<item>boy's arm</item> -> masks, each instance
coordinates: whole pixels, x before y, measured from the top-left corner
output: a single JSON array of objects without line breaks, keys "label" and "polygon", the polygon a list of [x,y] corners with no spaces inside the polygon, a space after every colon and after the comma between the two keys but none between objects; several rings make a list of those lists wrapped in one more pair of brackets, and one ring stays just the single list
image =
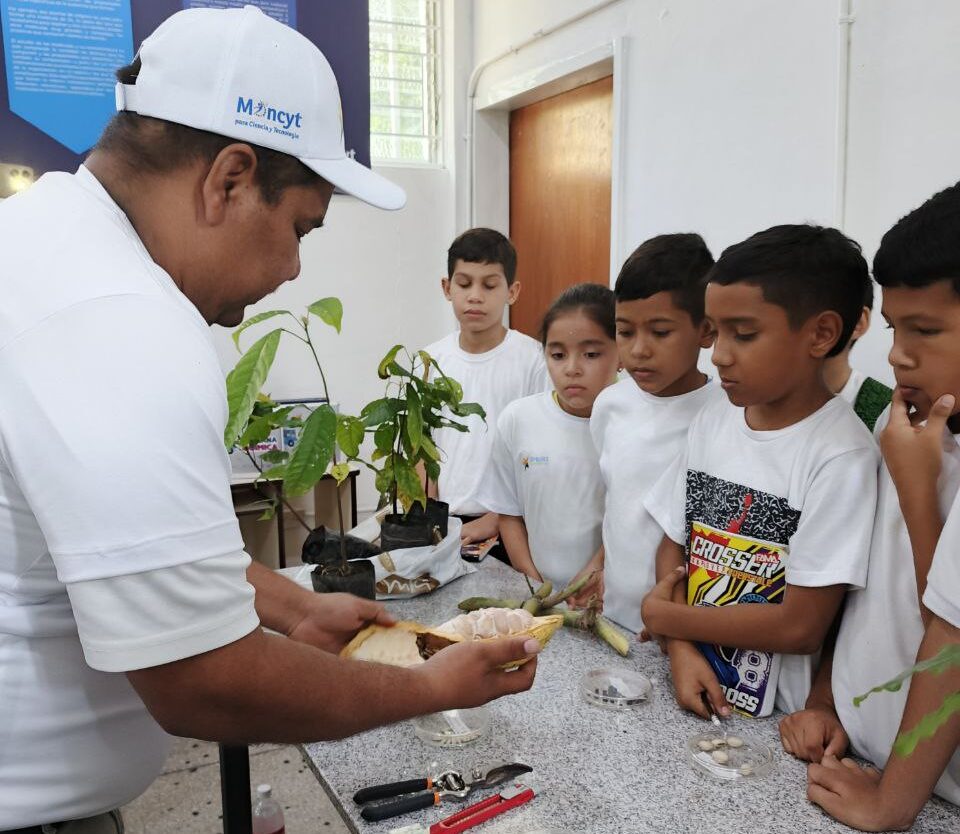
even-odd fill
[{"label": "boy's arm", "polygon": [[[921,742],[909,757],[892,753],[881,777],[874,769],[863,770],[851,760],[826,757],[821,765],[812,764],[808,770],[808,797],[835,818],[848,825],[866,831],[904,830],[909,828],[931,794],[938,780],[960,744],[960,712],[955,714],[938,729],[933,738]],[[920,673],[913,678],[900,727],[901,733],[915,727],[922,717],[940,708],[947,698],[956,698],[960,688],[960,668],[954,667],[940,674]],[[936,616],[931,616],[917,659],[926,660],[948,645],[960,643],[960,630]]]},{"label": "boy's arm", "polygon": [[899,503],[909,535],[913,556],[918,605],[924,622],[928,623],[931,614],[922,604],[927,578],[943,525],[939,505],[937,485],[942,465],[942,439],[946,423],[955,402],[951,395],[942,396],[930,409],[925,425],[915,425],[920,414],[911,419],[907,405],[898,389],[893,395],[888,424],[880,434],[879,441],[885,463],[897,490]]},{"label": "boy's arm", "polygon": [[461,540],[462,544],[469,544],[475,542],[483,542],[499,534],[499,517],[497,513],[492,512],[488,512],[483,515],[463,525],[461,533]]},{"label": "boy's arm", "polygon": [[785,751],[804,761],[820,762],[825,755],[839,756],[845,753],[849,744],[849,739],[836,712],[832,689],[832,674],[834,650],[841,614],[837,618],[825,644],[820,663],[803,710],[787,716],[779,724],[781,739]]},{"label": "boy's arm", "polygon": [[517,570],[542,583],[543,580],[535,565],[530,551],[526,528],[523,518],[518,516],[500,515],[499,520],[500,534],[512,566]]},{"label": "boy's arm", "polygon": [[720,607],[690,606],[673,601],[677,589],[686,579],[685,570],[677,569],[666,576],[645,598],[642,605],[642,618],[647,629],[653,633],[684,640],[708,642],[731,647],[795,654],[812,654],[820,648],[843,600],[847,586],[806,587],[787,584],[782,603],[774,605],[748,604]]}]

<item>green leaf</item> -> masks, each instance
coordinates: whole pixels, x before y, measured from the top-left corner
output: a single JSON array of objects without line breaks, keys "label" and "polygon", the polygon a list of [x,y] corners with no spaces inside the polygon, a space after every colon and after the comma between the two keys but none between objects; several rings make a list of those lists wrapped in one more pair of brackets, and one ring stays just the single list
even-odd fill
[{"label": "green leaf", "polygon": [[290,311],[284,310],[275,310],[261,313],[254,316],[246,320],[234,329],[231,336],[238,351],[240,351],[239,340],[240,334],[249,327],[276,316],[283,315],[293,315]]},{"label": "green leaf", "polygon": [[380,424],[374,434],[374,443],[377,450],[388,454],[392,450],[396,435],[396,425],[392,422]]},{"label": "green leaf", "polygon": [[349,415],[339,415],[337,427],[337,443],[344,454],[351,458],[357,457],[365,435],[365,428],[363,422],[357,418]]},{"label": "green leaf", "polygon": [[375,478],[375,487],[380,495],[387,495],[392,494],[394,483],[393,455],[387,457],[384,463],[383,468],[378,471]]},{"label": "green leaf", "polygon": [[471,415],[479,415],[485,422],[486,418],[486,412],[480,404],[472,402],[461,403],[451,407],[452,413],[459,417],[465,417]]},{"label": "green leaf", "polygon": [[407,408],[406,433],[409,440],[412,452],[419,451],[423,435],[423,424],[420,398],[413,384],[406,384]]},{"label": "green leaf", "polygon": [[224,432],[224,441],[227,448],[231,448],[247,423],[259,393],[268,375],[276,354],[282,332],[278,329],[267,334],[256,342],[241,358],[227,377],[226,382],[229,416]]},{"label": "green leaf", "polygon": [[425,509],[426,506],[426,496],[423,484],[415,468],[409,461],[399,458],[394,460],[394,472],[399,500],[408,511],[414,502],[420,502]]},{"label": "green leaf", "polygon": [[290,452],[283,450],[272,450],[262,454],[260,458],[262,462],[270,464],[281,464],[286,462],[290,456]]},{"label": "green leaf", "polygon": [[259,521],[270,521],[274,519],[276,514],[276,504],[270,504],[257,519]]},{"label": "green leaf", "polygon": [[399,351],[403,349],[403,344],[397,344],[391,348],[381,361],[378,367],[378,378],[385,379],[389,378],[390,374],[388,369],[390,364],[394,361]]},{"label": "green leaf", "polygon": [[420,381],[408,370],[395,361],[393,361],[388,364],[386,369],[389,376],[405,377],[418,382]]},{"label": "green leaf", "polygon": [[339,335],[341,328],[343,309],[342,303],[337,297],[329,297],[317,301],[308,306],[308,311],[317,316],[327,324],[335,329]]},{"label": "green leaf", "polygon": [[336,480],[338,485],[342,484],[350,475],[350,465],[344,462],[336,464],[331,468],[330,473]]},{"label": "green leaf", "polygon": [[429,436],[423,434],[421,441],[421,448],[422,456],[425,461],[440,461],[440,453],[436,446]]},{"label": "green leaf", "polygon": [[333,457],[336,440],[337,415],[329,404],[323,404],[310,414],[305,422],[299,439],[288,461],[284,488],[292,496],[301,495],[310,490],[325,473]]},{"label": "green leaf", "polygon": [[430,374],[430,369],[432,364],[435,364],[431,355],[424,350],[417,351],[417,355],[420,359],[423,367],[422,370],[422,379],[424,382],[428,382]]},{"label": "green leaf", "polygon": [[426,474],[429,481],[435,483],[439,480],[440,472],[440,466],[438,462],[434,460],[425,460],[424,465]]},{"label": "green leaf", "polygon": [[361,412],[360,417],[365,426],[370,427],[378,426],[393,421],[397,414],[405,408],[405,401],[395,398],[383,398],[367,404]]},{"label": "green leaf", "polygon": [[960,712],[960,691],[947,696],[939,708],[923,717],[913,729],[899,735],[895,742],[893,749],[896,755],[903,757],[911,755],[921,741],[931,738],[943,724],[947,723],[954,713]]},{"label": "green leaf", "polygon": [[906,670],[896,677],[889,681],[873,688],[865,694],[855,697],[853,702],[858,708],[862,702],[872,694],[885,691],[896,692],[902,688],[903,683],[913,675],[922,672],[928,672],[938,674],[954,666],[960,666],[960,644],[951,644],[946,646],[935,656],[919,663]]}]

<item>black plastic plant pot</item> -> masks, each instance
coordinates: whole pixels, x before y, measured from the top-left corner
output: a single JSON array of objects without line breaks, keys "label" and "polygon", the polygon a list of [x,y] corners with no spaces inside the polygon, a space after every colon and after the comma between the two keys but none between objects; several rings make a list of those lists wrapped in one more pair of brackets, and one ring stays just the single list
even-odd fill
[{"label": "black plastic plant pot", "polygon": [[380,546],[384,552],[406,548],[429,546],[433,545],[433,525],[422,511],[418,514],[411,513],[406,516],[398,514],[387,514],[381,524]]},{"label": "black plastic plant pot", "polygon": [[314,590],[319,593],[328,593],[343,592],[367,599],[376,599],[376,590],[375,569],[373,564],[368,561],[359,560],[350,562],[343,568],[338,564],[318,565],[311,575]]},{"label": "black plastic plant pot", "polygon": [[[339,562],[341,557],[341,537],[336,531],[328,529],[321,525],[313,530],[308,536],[303,545],[301,556],[301,561],[305,564],[316,564],[327,565]],[[380,548],[364,540],[346,533],[343,537],[346,560],[367,559],[380,553]]]},{"label": "black plastic plant pot", "polygon": [[439,530],[441,539],[446,537],[448,532],[449,512],[449,504],[432,498],[427,499],[426,515],[427,519],[431,525]]}]

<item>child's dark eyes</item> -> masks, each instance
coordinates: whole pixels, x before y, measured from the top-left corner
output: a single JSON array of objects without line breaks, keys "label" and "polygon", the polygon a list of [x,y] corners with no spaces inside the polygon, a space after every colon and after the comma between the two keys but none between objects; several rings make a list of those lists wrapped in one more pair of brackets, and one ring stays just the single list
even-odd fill
[{"label": "child's dark eyes", "polygon": [[616,330],[616,337],[624,339],[631,338],[634,334],[630,331],[622,330]]},{"label": "child's dark eyes", "polygon": [[754,340],[758,334],[756,332],[752,333],[738,333],[734,334],[734,339],[739,342],[749,342]]},{"label": "child's dark eyes", "polygon": [[601,357],[601,352],[585,352],[584,356],[589,359],[593,359]]},{"label": "child's dark eyes", "polygon": [[554,352],[549,354],[551,359],[558,360],[562,360],[564,357],[564,353]]},{"label": "child's dark eyes", "polygon": [[665,338],[670,335],[674,331],[666,330],[651,330],[653,335],[658,338]]},{"label": "child's dark eyes", "polygon": [[928,337],[933,336],[939,335],[942,331],[938,329],[930,328],[923,328],[917,327],[916,331],[919,335]]}]

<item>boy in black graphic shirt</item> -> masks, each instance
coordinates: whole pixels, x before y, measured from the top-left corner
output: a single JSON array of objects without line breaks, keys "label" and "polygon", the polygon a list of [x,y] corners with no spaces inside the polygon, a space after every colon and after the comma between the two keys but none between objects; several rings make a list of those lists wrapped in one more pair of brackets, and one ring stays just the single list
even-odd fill
[{"label": "boy in black graphic shirt", "polygon": [[836,230],[803,225],[773,227],[727,249],[710,272],[705,311],[716,332],[713,361],[728,399],[706,407],[690,425],[687,450],[650,493],[644,505],[666,532],[657,555],[658,584],[644,600],[642,614],[648,632],[666,637],[678,703],[706,717],[704,694],[715,712],[727,715],[730,707],[748,715],[768,715],[776,705],[787,712],[802,707],[809,691],[815,657],[849,587],[864,586],[875,505],[877,449],[869,433],[851,409],[828,390],[823,377],[824,361],[844,349],[861,314],[867,267],[857,245]]}]

